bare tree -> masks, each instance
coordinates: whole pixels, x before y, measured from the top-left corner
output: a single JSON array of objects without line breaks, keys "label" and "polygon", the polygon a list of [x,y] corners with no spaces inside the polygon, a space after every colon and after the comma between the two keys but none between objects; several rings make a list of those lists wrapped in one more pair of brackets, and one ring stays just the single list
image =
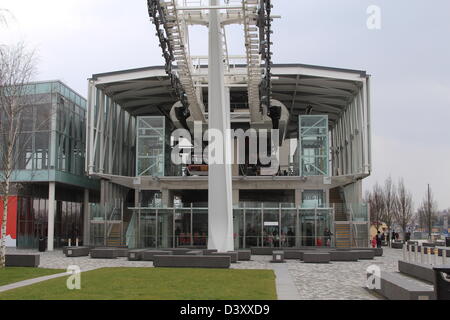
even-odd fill
[{"label": "bare tree", "polygon": [[27,85],[31,80],[35,73],[35,54],[27,50],[24,44],[19,44],[12,46],[4,46],[0,47],[0,199],[3,203],[3,208],[1,230],[0,255],[0,268],[5,267],[6,243],[6,230],[8,215],[8,203],[14,189],[13,176],[16,164],[25,149],[26,142],[18,144],[19,136],[23,123],[24,116],[27,107],[32,103],[30,100],[32,96]]},{"label": "bare tree", "polygon": [[369,205],[371,223],[376,226],[377,230],[378,230],[381,222],[385,204],[383,198],[383,193],[382,189],[378,183],[377,182],[374,186],[372,191],[367,194],[366,193],[366,198]]},{"label": "bare tree", "polygon": [[412,196],[410,192],[406,188],[403,179],[400,179],[397,189],[397,200],[395,214],[395,218],[396,222],[400,225],[404,234],[406,233],[408,224],[412,223],[413,217],[413,205]]},{"label": "bare tree", "polygon": [[436,219],[436,214],[437,204],[434,199],[432,191],[428,184],[428,189],[421,206],[418,212],[419,218],[421,222],[421,225],[425,227],[428,233],[429,240],[431,240],[432,232],[432,228],[434,223]]},{"label": "bare tree", "polygon": [[387,179],[386,179],[383,192],[384,210],[382,217],[383,221],[387,224],[389,236],[391,233],[391,228],[395,219],[395,214],[397,199],[396,191],[391,176]]}]

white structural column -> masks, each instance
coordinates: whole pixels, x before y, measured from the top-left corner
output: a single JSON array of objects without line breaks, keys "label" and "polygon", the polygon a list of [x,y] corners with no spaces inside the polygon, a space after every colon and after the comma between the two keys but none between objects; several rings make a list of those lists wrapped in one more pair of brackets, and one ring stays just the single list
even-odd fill
[{"label": "white structural column", "polygon": [[47,247],[48,251],[53,251],[54,247],[54,231],[55,209],[55,182],[49,182],[49,192],[48,213],[48,228]]},{"label": "white structural column", "polygon": [[85,246],[89,245],[90,239],[90,225],[91,221],[90,217],[89,196],[89,189],[85,189],[84,191],[83,212],[84,217],[83,222],[84,226],[83,227],[83,245]]},{"label": "white structural column", "polygon": [[[231,164],[225,160],[231,157],[231,143],[230,139],[225,138],[222,145],[223,146],[215,145],[223,150],[216,150],[216,154],[221,154],[223,158],[220,164],[215,164],[209,161],[208,197],[209,220],[208,237],[208,249],[216,249],[220,252],[230,251],[234,249],[233,238],[232,185],[232,171]],[[209,114],[209,129],[214,129],[222,132],[224,138],[226,130],[230,127],[229,114],[229,99],[226,98],[226,92],[224,78],[223,46],[222,42],[221,29],[218,10],[212,8],[209,15],[209,68],[208,72],[209,86],[208,102]],[[210,0],[210,6],[214,6],[218,5],[219,0]]]}]

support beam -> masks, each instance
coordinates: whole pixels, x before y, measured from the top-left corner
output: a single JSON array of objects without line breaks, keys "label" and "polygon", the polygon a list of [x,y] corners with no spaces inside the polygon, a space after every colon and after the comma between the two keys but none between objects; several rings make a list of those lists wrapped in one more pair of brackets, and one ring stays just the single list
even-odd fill
[{"label": "support beam", "polygon": [[83,221],[83,245],[85,246],[90,244],[90,217],[89,196],[89,189],[85,189],[84,192],[83,213],[84,218]]},{"label": "support beam", "polygon": [[[208,197],[209,217],[208,222],[209,226],[208,245],[208,249],[217,249],[220,253],[234,250],[233,235],[232,188],[232,175],[231,164],[226,164],[231,156],[231,143],[230,139],[225,138],[221,146],[217,146],[223,150],[216,150],[216,155],[221,154],[223,159],[217,159],[220,163],[216,164],[209,161]],[[209,72],[208,76],[209,84],[209,129],[214,129],[220,131],[224,137],[225,133],[230,126],[230,109],[228,100],[225,95],[223,52],[223,47],[221,33],[221,28],[218,10],[211,10],[209,16]],[[218,5],[218,0],[210,0],[210,6]]]},{"label": "support beam", "polygon": [[172,190],[164,189],[160,192],[162,193],[162,203],[163,207],[168,208],[173,208],[174,204],[174,199],[173,192]]},{"label": "support beam", "polygon": [[55,182],[49,182],[49,193],[48,214],[48,226],[47,247],[48,251],[53,251],[54,249],[54,232],[55,210]]},{"label": "support beam", "polygon": [[300,189],[296,189],[295,192],[295,202],[296,206],[301,206],[302,202],[302,194],[303,190]]}]

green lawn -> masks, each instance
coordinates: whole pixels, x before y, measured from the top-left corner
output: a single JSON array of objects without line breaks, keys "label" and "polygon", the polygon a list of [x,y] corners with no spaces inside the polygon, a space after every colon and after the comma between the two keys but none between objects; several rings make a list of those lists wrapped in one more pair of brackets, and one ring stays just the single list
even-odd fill
[{"label": "green lawn", "polygon": [[65,270],[54,269],[32,268],[9,267],[0,269],[0,286],[2,286],[13,283],[29,279],[31,279],[54,274],[61,273],[65,272]]},{"label": "green lawn", "polygon": [[182,269],[160,268],[105,268],[86,272],[81,274],[81,290],[68,290],[66,286],[67,277],[50,280],[30,286],[12,290],[0,294],[0,300],[147,300],[273,300],[277,299],[275,284],[275,276],[272,270],[246,270],[224,269]]}]

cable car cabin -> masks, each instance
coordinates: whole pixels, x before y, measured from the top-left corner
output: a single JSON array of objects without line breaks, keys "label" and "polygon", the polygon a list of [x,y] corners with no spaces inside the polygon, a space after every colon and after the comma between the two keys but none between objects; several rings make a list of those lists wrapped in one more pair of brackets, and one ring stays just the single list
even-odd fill
[{"label": "cable car cabin", "polygon": [[204,164],[200,165],[188,165],[186,169],[186,174],[189,176],[208,176],[208,165]]}]

